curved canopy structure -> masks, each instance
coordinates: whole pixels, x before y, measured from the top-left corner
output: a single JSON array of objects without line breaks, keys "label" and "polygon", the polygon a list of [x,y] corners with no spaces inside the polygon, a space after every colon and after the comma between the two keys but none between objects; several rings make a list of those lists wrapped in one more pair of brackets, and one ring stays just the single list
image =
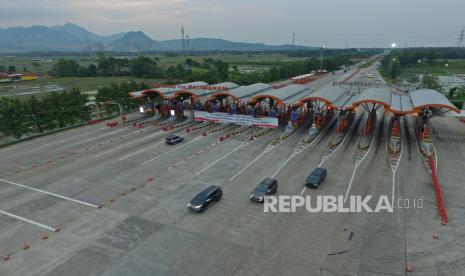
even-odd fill
[{"label": "curved canopy structure", "polygon": [[457,113],[460,113],[460,110],[456,107],[441,93],[437,91],[429,89],[421,89],[410,92],[410,98],[413,106],[413,110],[417,111],[426,108],[443,108],[448,109]]},{"label": "curved canopy structure", "polygon": [[218,92],[211,94],[210,100],[214,100],[216,97],[223,96],[230,97],[234,100],[236,101],[240,99],[249,98],[258,93],[272,88],[272,86],[268,84],[262,83],[256,83],[251,85],[245,86],[241,86],[232,90],[228,91],[224,91]]},{"label": "curved canopy structure", "polygon": [[153,95],[165,99],[180,98],[192,96],[193,98],[208,97],[212,101],[226,97],[230,97],[233,101],[239,101],[245,103],[255,103],[264,99],[272,99],[277,105],[285,105],[300,106],[308,102],[323,102],[327,109],[349,110],[353,110],[360,105],[365,105],[369,103],[382,106],[397,115],[403,115],[415,113],[425,109],[445,109],[460,113],[460,110],[456,107],[441,93],[437,91],[429,89],[421,89],[412,91],[408,94],[400,94],[394,93],[389,87],[371,88],[364,90],[358,95],[347,93],[345,89],[338,86],[326,86],[314,92],[305,86],[297,84],[292,84],[276,89],[273,88],[270,84],[260,83],[244,86],[240,86],[231,82],[226,82],[210,85],[204,82],[192,82],[166,87],[158,87],[139,91],[131,92],[131,96],[137,98]]},{"label": "curved canopy structure", "polygon": [[195,98],[198,98],[210,95],[216,92],[221,91],[226,91],[239,87],[237,84],[230,82],[223,82],[225,83],[220,83],[212,85],[204,85],[189,89],[183,89],[174,93],[171,97],[176,98],[178,97],[186,94]]},{"label": "curved canopy structure", "polygon": [[170,87],[160,87],[138,91],[133,92],[129,93],[132,97],[136,98],[140,98],[145,97],[151,94],[154,95],[158,96],[164,99],[166,99],[170,97],[175,93],[182,90],[187,88],[187,89],[191,88],[204,86],[208,85],[207,83],[199,81],[194,82],[186,83]]},{"label": "curved canopy structure", "polygon": [[263,91],[252,96],[248,101],[253,103],[267,98],[272,99],[278,104],[282,105],[283,104],[290,104],[294,103],[298,100],[303,96],[309,94],[310,89],[306,86],[295,84],[285,86],[281,88]]},{"label": "curved canopy structure", "polygon": [[354,108],[353,103],[357,98],[357,96],[352,94],[344,94],[334,102],[333,106],[339,110],[353,110]]},{"label": "curved canopy structure", "polygon": [[391,89],[386,87],[381,87],[383,88],[370,88],[365,90],[360,94],[359,94],[357,98],[353,103],[354,107],[366,103],[370,103],[382,105],[385,107],[389,108],[391,103],[391,97],[392,93]]},{"label": "curved canopy structure", "polygon": [[346,90],[342,88],[337,86],[327,86],[323,88],[316,91],[305,97],[300,100],[302,104],[309,101],[320,101],[325,102],[328,106],[335,107],[335,103],[340,97],[344,95],[345,91]]},{"label": "curved canopy structure", "polygon": [[404,95],[392,94],[390,106],[390,111],[398,115],[405,115],[411,113],[413,109],[410,99],[409,95]]}]

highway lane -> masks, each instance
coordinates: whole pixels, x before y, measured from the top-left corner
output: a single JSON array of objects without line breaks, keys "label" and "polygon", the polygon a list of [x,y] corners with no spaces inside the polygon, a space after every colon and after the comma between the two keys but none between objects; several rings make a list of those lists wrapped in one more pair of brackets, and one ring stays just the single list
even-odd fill
[{"label": "highway lane", "polygon": [[[263,213],[263,206],[251,203],[248,198],[250,191],[264,178],[273,174],[294,150],[306,131],[299,132],[288,141],[259,159],[232,181],[227,180],[262,152],[282,130],[272,131],[244,147],[237,147],[248,138],[248,131],[215,146],[172,169],[167,168],[214,143],[229,130],[217,132],[177,150],[162,144],[164,135],[157,136],[155,129],[141,133],[133,138],[85,152],[78,156],[55,161],[51,164],[15,174],[8,165],[0,164],[2,178],[92,203],[105,202],[105,207],[97,209],[0,182],[0,208],[60,229],[59,233],[50,233],[47,240],[39,239],[45,229],[5,216],[0,216],[0,255],[14,253],[9,261],[0,263],[0,275],[68,275],[189,274],[220,275],[288,274],[293,275],[337,274],[370,275],[376,274],[405,275],[406,262],[413,262],[414,270],[426,275],[440,271],[460,272],[463,268],[463,230],[462,199],[464,192],[462,167],[465,150],[461,142],[435,139],[440,161],[439,176],[442,181],[451,224],[445,227],[439,225],[434,192],[425,168],[421,162],[409,120],[411,133],[403,137],[406,147],[410,144],[414,148],[409,159],[407,153],[399,168],[396,186],[396,198],[424,197],[424,209],[398,209],[394,214],[338,213],[309,213],[300,208],[296,213]],[[386,155],[387,117],[383,126],[378,128],[373,147],[357,174],[350,193],[377,196],[391,193],[391,174]],[[344,195],[352,170],[357,138],[364,125],[360,116],[344,144],[324,165],[329,171],[327,181],[318,189],[305,190],[304,195]],[[334,129],[331,129],[322,139],[288,162],[276,176],[279,182],[278,195],[300,195],[307,175],[319,162]],[[196,193],[210,184],[223,184],[224,196],[221,202],[200,215],[192,215],[184,206]],[[439,118],[432,122],[438,131],[454,135],[465,135],[457,122]],[[143,166],[139,163],[165,153],[163,157]],[[44,146],[31,155],[45,155],[50,147]],[[186,135],[187,143],[198,136],[202,131]],[[88,128],[89,137],[101,135],[96,129]],[[31,249],[21,249],[23,241],[30,242]],[[118,138],[120,133],[113,133],[101,139]],[[431,239],[434,231],[439,231],[440,240]],[[51,137],[48,143],[57,142],[64,137]],[[31,148],[34,141],[24,143],[25,149]],[[70,144],[85,140],[82,135]],[[0,156],[12,149],[0,149]],[[205,262],[214,262],[215,266],[205,266]],[[195,173],[214,163],[200,174]],[[18,152],[18,156],[29,156],[24,152]],[[215,161],[230,153],[226,159]],[[124,158],[137,151],[141,153]],[[87,266],[75,266],[84,262]]]}]

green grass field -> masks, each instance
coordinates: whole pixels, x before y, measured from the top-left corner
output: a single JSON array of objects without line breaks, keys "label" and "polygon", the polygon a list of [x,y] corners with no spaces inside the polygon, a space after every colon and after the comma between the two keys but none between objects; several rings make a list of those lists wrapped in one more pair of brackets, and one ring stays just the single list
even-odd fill
[{"label": "green grass field", "polygon": [[459,61],[451,61],[443,62],[445,61],[423,62],[409,65],[401,67],[401,73],[400,78],[406,78],[410,75],[415,74],[432,74],[438,76],[447,76],[457,74],[465,74],[465,63],[464,59]]},{"label": "green grass field", "polygon": [[[95,55],[91,56],[69,56],[63,55],[65,56],[44,57],[46,56],[28,57],[0,56],[0,66],[7,67],[11,65],[15,66],[18,71],[22,72],[24,67],[30,72],[45,73],[51,70],[52,66],[61,58],[74,60],[82,66],[87,66],[91,64],[97,64]],[[204,58],[220,59],[231,64],[240,66],[245,65],[268,65],[281,62],[303,60],[303,57],[289,57],[286,55],[275,53],[264,53],[242,54],[214,53],[211,54],[187,56],[198,62],[202,62]],[[182,56],[168,57],[165,55],[153,55],[150,57],[157,57],[159,60],[159,65],[162,67],[167,67],[172,65],[176,65],[183,62],[184,58]],[[35,65],[33,64],[33,60],[37,60]],[[134,58],[137,56],[126,57],[129,58]]]},{"label": "green grass field", "polygon": [[71,77],[69,78],[58,78],[42,79],[34,81],[27,81],[10,83],[0,84],[0,96],[4,95],[13,96],[15,95],[20,96],[30,96],[32,91],[35,94],[40,94],[40,92],[47,92],[48,89],[61,88],[68,90],[75,87],[80,89],[82,92],[93,91],[97,90],[103,86],[107,86],[113,83],[117,84],[128,81],[144,82],[148,84],[160,83],[160,80],[152,79],[142,79],[130,77]]},{"label": "green grass field", "polygon": [[[148,79],[140,79],[132,77],[88,77],[84,78],[74,77],[68,78],[44,78],[34,81],[28,81],[9,83],[0,83],[0,96],[11,96],[15,95],[20,96],[28,96],[62,88],[67,90],[74,87],[78,88],[83,92],[94,91],[104,86],[108,86],[112,83],[120,83],[126,81],[144,82],[148,84],[158,83],[162,80]],[[240,71],[248,72],[258,70],[264,70],[268,69],[274,64],[284,62],[302,60],[306,58],[300,57],[289,57],[285,55],[277,53],[243,53],[239,54],[221,53],[212,53],[203,55],[187,56],[198,62],[202,62],[204,58],[211,58],[217,60],[222,60],[228,63],[232,66],[237,66]],[[46,73],[51,70],[52,66],[61,58],[74,60],[82,66],[87,66],[91,64],[97,64],[96,60],[97,56],[64,56],[49,57],[45,56],[30,57],[0,56],[0,66],[7,68],[11,65],[15,66],[18,72],[23,72],[24,67],[30,72],[41,73]],[[180,56],[172,57],[168,57],[164,54],[150,56],[159,58],[159,66],[164,68],[184,62],[184,57]],[[130,58],[135,58],[135,56],[131,56]]]}]

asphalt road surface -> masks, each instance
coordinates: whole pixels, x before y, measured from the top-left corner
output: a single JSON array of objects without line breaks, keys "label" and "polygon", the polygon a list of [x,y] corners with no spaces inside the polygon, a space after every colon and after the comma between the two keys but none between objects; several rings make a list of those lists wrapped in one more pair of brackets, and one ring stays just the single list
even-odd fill
[{"label": "asphalt road surface", "polygon": [[[439,156],[438,172],[450,221],[446,226],[440,224],[433,185],[418,152],[410,117],[402,122],[404,152],[395,181],[395,199],[422,199],[423,208],[395,208],[394,213],[310,213],[301,207],[294,213],[264,213],[263,206],[249,201],[249,194],[260,181],[280,169],[276,177],[279,183],[278,195],[345,195],[353,170],[358,138],[362,131],[364,119],[359,113],[360,122],[349,132],[344,144],[324,165],[328,171],[327,181],[318,189],[304,189],[304,181],[309,172],[318,165],[330,139],[335,132],[335,125],[331,126],[300,154],[286,161],[309,131],[305,128],[300,129],[266,154],[262,153],[283,130],[272,130],[250,143],[249,138],[254,130],[239,127],[193,123],[181,125],[170,132],[184,134],[185,142],[174,146],[166,146],[163,141],[168,132],[163,132],[162,127],[149,123],[141,130],[126,125],[108,129],[102,124],[74,129],[5,148],[0,150],[0,255],[10,257],[0,261],[0,275],[122,275],[406,275],[406,265],[412,265],[412,275],[464,275],[465,267],[465,184],[465,125],[453,118],[437,118],[433,120],[433,137]],[[387,158],[386,145],[389,114],[379,118],[372,148],[356,172],[349,195],[390,196],[392,191],[392,174]],[[202,214],[192,214],[186,208],[187,202],[197,193],[210,184],[223,186],[224,198]],[[336,75],[309,85],[322,88],[341,77]],[[263,156],[241,172],[242,168],[261,154]],[[218,142],[229,133],[231,138]],[[360,72],[376,71],[370,67]]]}]

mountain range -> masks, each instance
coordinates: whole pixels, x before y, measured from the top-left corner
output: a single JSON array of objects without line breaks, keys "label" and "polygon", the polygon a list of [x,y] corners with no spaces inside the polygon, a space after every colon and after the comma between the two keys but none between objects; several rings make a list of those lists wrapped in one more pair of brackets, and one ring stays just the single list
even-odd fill
[{"label": "mountain range", "polygon": [[[163,40],[154,40],[146,35],[141,31],[132,31],[116,34],[109,36],[101,36],[87,30],[75,24],[69,23],[65,23],[67,24],[48,27],[44,26],[16,27],[0,28],[0,53],[30,52],[37,51],[41,52],[52,51],[75,52],[98,51],[138,52],[155,51],[182,51],[182,39]],[[192,38],[188,40],[187,51],[266,51],[314,49],[314,47],[291,45],[268,45],[261,43],[256,43],[234,42],[222,39],[214,38]]]}]

